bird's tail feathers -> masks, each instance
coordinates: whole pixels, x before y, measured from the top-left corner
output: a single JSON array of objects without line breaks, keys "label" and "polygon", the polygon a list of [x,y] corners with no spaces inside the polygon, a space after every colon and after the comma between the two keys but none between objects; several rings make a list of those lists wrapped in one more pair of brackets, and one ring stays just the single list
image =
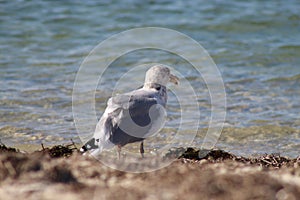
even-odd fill
[{"label": "bird's tail feathers", "polygon": [[96,140],[97,139],[93,138],[88,141],[81,147],[80,152],[83,153],[87,152],[87,151],[99,148],[97,144],[96,146]]}]

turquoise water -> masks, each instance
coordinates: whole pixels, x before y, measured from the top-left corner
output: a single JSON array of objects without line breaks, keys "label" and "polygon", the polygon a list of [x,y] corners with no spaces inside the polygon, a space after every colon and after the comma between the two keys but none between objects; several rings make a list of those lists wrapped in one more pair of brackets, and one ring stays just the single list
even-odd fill
[{"label": "turquoise water", "polygon": [[[20,143],[48,143],[67,142],[72,138],[79,141],[73,121],[72,110],[72,91],[76,73],[85,56],[100,42],[112,35],[131,28],[151,26],[170,28],[184,33],[198,41],[210,54],[222,73],[227,95],[227,109],[226,126],[236,128],[270,125],[276,127],[287,126],[296,129],[300,129],[300,13],[300,2],[296,0],[282,1],[257,1],[245,2],[236,0],[222,1],[140,1],[136,0],[118,1],[104,1],[100,3],[95,1],[0,1],[0,132],[2,140],[13,144]],[[279,152],[292,156],[299,154],[299,132],[295,131],[282,131],[272,139],[272,134],[262,135],[254,145],[250,144],[239,151],[246,153],[256,153],[254,149],[267,141],[272,144],[260,151]],[[210,106],[205,86],[201,85],[203,97],[199,97],[202,117],[200,127],[205,129],[210,112],[206,109]],[[112,86],[121,71],[129,68],[135,62],[134,57],[121,60],[112,69],[111,76],[106,77],[111,81]],[[102,113],[110,93],[99,86],[97,100],[98,116]],[[241,136],[237,133],[230,141],[225,140],[219,145],[233,151],[235,142],[234,137],[238,144]],[[177,123],[176,105],[171,98],[169,119]],[[191,73],[186,72],[184,76],[196,86],[200,81]],[[156,53],[152,55],[168,60],[173,59],[167,54]]]}]

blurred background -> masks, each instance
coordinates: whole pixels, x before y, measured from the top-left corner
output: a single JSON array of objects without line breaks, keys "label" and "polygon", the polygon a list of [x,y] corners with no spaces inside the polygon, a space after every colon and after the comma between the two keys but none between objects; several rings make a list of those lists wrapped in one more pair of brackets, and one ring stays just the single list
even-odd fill
[{"label": "blurred background", "polygon": [[[208,52],[214,60],[222,74],[227,95],[227,114],[224,131],[217,147],[239,154],[246,155],[257,153],[277,153],[294,157],[299,155],[300,143],[300,15],[300,1],[295,0],[253,1],[248,2],[236,0],[216,1],[174,1],[170,0],[152,1],[141,1],[135,0],[113,1],[41,1],[37,0],[27,1],[0,1],[0,135],[2,142],[15,146],[22,144],[38,145],[42,142],[51,145],[59,143],[67,143],[72,139],[79,142],[72,114],[72,91],[76,73],[83,60],[96,45],[112,35],[132,28],[152,26],[174,29],[191,37],[200,43]],[[150,60],[155,57],[172,62],[177,58],[164,52],[142,51],[120,59],[114,63],[106,78],[110,81],[107,87],[113,87],[116,80],[141,57]],[[200,92],[198,99],[200,104],[201,118],[199,134],[192,146],[201,146],[201,133],[205,131],[210,114],[210,100],[204,82],[190,70],[184,70],[184,75]],[[99,118],[104,110],[107,99],[112,94],[99,84],[96,97]],[[170,100],[169,108],[170,133],[178,121],[176,112],[177,102]],[[189,65],[179,60],[173,63],[185,69]]]}]

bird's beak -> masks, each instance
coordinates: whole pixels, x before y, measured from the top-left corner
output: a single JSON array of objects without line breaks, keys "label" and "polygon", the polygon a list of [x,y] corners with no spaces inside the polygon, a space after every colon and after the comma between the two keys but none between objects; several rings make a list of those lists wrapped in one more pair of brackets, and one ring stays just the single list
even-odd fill
[{"label": "bird's beak", "polygon": [[169,79],[169,81],[177,85],[179,84],[179,78],[176,76],[172,74],[170,74]]}]

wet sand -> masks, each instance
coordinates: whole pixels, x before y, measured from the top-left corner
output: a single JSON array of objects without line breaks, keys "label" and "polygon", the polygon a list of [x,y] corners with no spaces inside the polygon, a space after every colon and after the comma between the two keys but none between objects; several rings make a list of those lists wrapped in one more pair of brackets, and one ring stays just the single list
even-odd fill
[{"label": "wet sand", "polygon": [[57,146],[50,149],[45,148],[39,151],[28,153],[15,152],[13,148],[9,149],[2,144],[0,154],[0,199],[61,199],[65,200],[88,199],[298,199],[300,195],[300,158],[290,159],[276,155],[266,155],[259,157],[250,158],[238,157],[223,151],[212,151],[205,157],[201,159],[197,158],[197,150],[190,148],[178,159],[169,166],[153,172],[145,173],[129,173],[115,170],[105,166],[95,159],[81,155],[71,146]]}]

